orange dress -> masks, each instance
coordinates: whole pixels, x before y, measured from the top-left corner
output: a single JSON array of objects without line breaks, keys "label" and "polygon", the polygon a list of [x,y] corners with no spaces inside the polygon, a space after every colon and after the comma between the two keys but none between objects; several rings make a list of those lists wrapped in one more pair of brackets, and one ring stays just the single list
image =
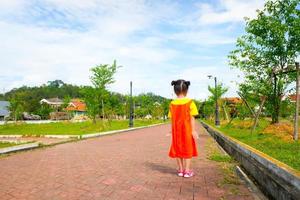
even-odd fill
[{"label": "orange dress", "polygon": [[190,99],[187,103],[181,104],[172,104],[171,102],[170,109],[170,113],[172,121],[172,141],[169,153],[169,156],[173,158],[189,158],[194,157],[198,155],[196,146],[195,141],[192,135],[191,118],[192,117],[191,112],[191,104],[195,103],[191,100]]}]

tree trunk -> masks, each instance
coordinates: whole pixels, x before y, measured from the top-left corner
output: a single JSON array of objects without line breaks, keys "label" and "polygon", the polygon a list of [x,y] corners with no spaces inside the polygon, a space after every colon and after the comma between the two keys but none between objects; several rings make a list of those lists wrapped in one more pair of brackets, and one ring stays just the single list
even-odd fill
[{"label": "tree trunk", "polygon": [[272,124],[279,123],[280,108],[281,100],[282,88],[280,86],[281,78],[280,76],[278,81],[277,79],[277,76],[274,76],[273,89],[273,99],[272,120]]},{"label": "tree trunk", "polygon": [[96,116],[94,114],[93,119],[93,124],[96,124]]},{"label": "tree trunk", "polygon": [[264,104],[266,100],[266,96],[265,98],[264,96],[259,107],[259,109],[256,114],[253,126],[251,130],[251,134],[252,134],[256,127],[258,123],[258,120],[262,110]]}]

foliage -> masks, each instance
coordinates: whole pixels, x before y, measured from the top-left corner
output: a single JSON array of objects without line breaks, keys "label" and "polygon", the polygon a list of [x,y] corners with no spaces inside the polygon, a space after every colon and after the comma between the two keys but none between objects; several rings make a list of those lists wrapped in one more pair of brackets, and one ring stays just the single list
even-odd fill
[{"label": "foliage", "polygon": [[209,100],[214,101],[217,99],[217,100],[221,100],[219,99],[228,91],[228,87],[224,87],[222,83],[219,84],[218,83],[216,88],[214,87],[208,86],[208,90],[211,94],[211,96],[209,96]]},{"label": "foliage", "polygon": [[49,119],[49,116],[52,111],[53,113],[53,109],[47,104],[42,104],[36,112],[37,115],[41,116],[41,119]]},{"label": "foliage", "polygon": [[86,104],[87,112],[88,116],[92,119],[95,124],[96,122],[96,117],[97,115],[100,111],[98,94],[96,94],[100,92],[98,90],[94,88],[89,86],[84,86],[81,91],[83,95],[84,100]]},{"label": "foliage", "polygon": [[215,101],[209,100],[208,101],[204,101],[200,111],[200,114],[206,119],[210,118],[214,115],[215,111]]},{"label": "foliage", "polygon": [[291,75],[287,74],[280,74],[275,77],[274,72],[281,70],[288,65],[293,65],[299,52],[300,42],[299,38],[300,32],[300,25],[299,20],[300,12],[297,7],[299,4],[299,0],[268,0],[263,9],[257,11],[257,18],[253,19],[246,18],[246,34],[242,36],[237,40],[236,49],[229,54],[230,64],[235,67],[240,69],[245,72],[246,83],[256,95],[267,97],[267,104],[271,105],[272,119],[274,123],[278,122],[281,103],[281,98],[287,86],[292,80]]},{"label": "foliage", "polygon": [[217,98],[217,102],[218,100],[220,114],[224,114],[222,110],[223,103],[224,103],[221,98],[228,90],[228,87],[224,87],[222,83],[219,84],[218,83],[216,88],[214,87],[208,86],[208,90],[210,93],[211,94],[206,101],[202,102],[201,106],[200,105],[199,101],[198,104],[198,108],[201,107],[201,108],[200,113],[205,119],[206,117],[206,119],[211,117],[214,116],[215,112],[215,103]]},{"label": "foliage", "polygon": [[107,86],[115,82],[114,78],[113,77],[116,72],[117,68],[116,60],[115,59],[112,65],[105,64],[101,64],[91,68],[92,74],[91,78],[90,76],[91,81],[95,88],[101,89],[106,89]]},{"label": "foliage", "polygon": [[280,116],[284,118],[293,118],[295,114],[295,103],[292,102],[288,99],[284,99],[286,100],[283,100],[281,105]]},{"label": "foliage", "polygon": [[[116,72],[117,68],[116,61],[114,61],[112,65],[105,64],[101,64],[91,68],[92,75],[90,79],[94,87],[84,87],[81,91],[84,97],[85,102],[87,106],[87,111],[88,115],[92,118],[94,123],[96,123],[96,119],[97,115],[102,117],[103,118],[105,117],[104,110],[105,112],[104,102],[105,98],[108,94],[106,87],[111,84],[115,82],[113,77]],[[106,108],[106,111],[110,111],[112,110]]]},{"label": "foliage", "polygon": [[38,114],[40,114],[41,110],[43,110],[41,103],[40,105],[40,100],[44,98],[50,98],[57,97],[61,99],[64,99],[65,97],[76,98],[81,98],[82,96],[80,92],[80,87],[75,85],[67,84],[59,80],[55,80],[57,81],[48,81],[48,85],[44,84],[40,86],[36,87],[33,87],[23,86],[19,88],[15,88],[5,94],[5,100],[11,101],[18,96],[19,96],[22,101],[23,110],[29,113]]},{"label": "foliage", "polygon": [[25,104],[23,99],[24,97],[24,93],[16,95],[14,97],[10,99],[10,104],[8,109],[9,109],[11,117],[16,121],[22,118],[22,114],[24,110],[24,104]]},{"label": "foliage", "polygon": [[248,117],[252,117],[252,113],[251,112],[247,107],[245,104],[241,103],[239,104],[237,104],[236,107],[237,113],[237,117],[241,119],[244,119]]}]

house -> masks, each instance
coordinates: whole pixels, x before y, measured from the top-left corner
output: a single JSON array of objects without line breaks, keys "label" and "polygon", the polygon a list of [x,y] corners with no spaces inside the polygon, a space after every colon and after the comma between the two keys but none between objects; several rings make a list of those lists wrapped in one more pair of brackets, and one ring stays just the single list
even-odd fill
[{"label": "house", "polygon": [[77,99],[72,99],[68,105],[65,109],[66,111],[71,112],[75,115],[85,115],[86,113],[86,106],[85,102],[81,101],[83,100]]},{"label": "house", "polygon": [[50,98],[48,99],[44,99],[40,100],[40,104],[48,104],[50,107],[58,109],[56,108],[58,108],[63,105],[64,102],[62,102],[64,101],[58,98]]},{"label": "house", "polygon": [[[290,101],[290,102],[295,103],[296,101],[296,96],[297,98],[296,94],[292,94],[287,97]],[[300,100],[300,97],[299,98]],[[284,99],[285,99],[285,98],[284,97]]]},{"label": "house", "polygon": [[235,105],[241,103],[242,103],[242,99],[237,97],[226,97],[221,99],[229,105]]},{"label": "house", "polygon": [[9,113],[9,108],[8,108],[10,104],[9,103],[8,101],[0,101],[0,121],[4,120],[5,118],[9,116],[10,112]]}]

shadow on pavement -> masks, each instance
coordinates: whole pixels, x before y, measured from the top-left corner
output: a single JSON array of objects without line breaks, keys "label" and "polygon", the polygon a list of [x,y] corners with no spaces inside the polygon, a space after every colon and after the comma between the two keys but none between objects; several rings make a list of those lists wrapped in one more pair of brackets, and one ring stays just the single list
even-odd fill
[{"label": "shadow on pavement", "polygon": [[158,171],[162,173],[169,174],[174,174],[176,170],[175,168],[170,168],[172,167],[162,165],[157,163],[146,162],[145,165],[151,169],[155,171]]}]

